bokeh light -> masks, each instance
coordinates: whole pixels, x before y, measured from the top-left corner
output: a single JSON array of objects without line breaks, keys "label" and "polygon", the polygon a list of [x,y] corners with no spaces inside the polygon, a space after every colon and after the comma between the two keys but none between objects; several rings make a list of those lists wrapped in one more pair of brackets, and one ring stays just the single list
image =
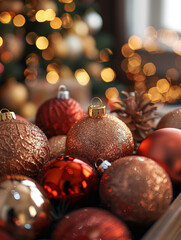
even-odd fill
[{"label": "bokeh light", "polygon": [[38,37],[36,41],[36,45],[38,49],[43,50],[47,48],[49,44],[49,42],[47,38],[43,36],[39,36],[41,37]]},{"label": "bokeh light", "polygon": [[3,44],[3,39],[0,35],[0,48]]},{"label": "bokeh light", "polygon": [[109,68],[104,68],[101,72],[101,78],[104,79],[102,80],[106,82],[110,82],[114,81],[114,80],[116,76],[115,72],[112,68],[108,67]]},{"label": "bokeh light", "polygon": [[0,15],[0,21],[4,24],[9,24],[12,18],[9,12],[3,11],[5,12],[1,12]]},{"label": "bokeh light", "polygon": [[142,48],[142,39],[139,37],[135,35],[131,36],[128,40],[128,43],[129,47],[133,50],[137,50]]},{"label": "bokeh light", "polygon": [[26,36],[26,42],[30,45],[36,44],[35,43],[35,42],[38,37],[36,33],[34,32],[29,32]]},{"label": "bokeh light", "polygon": [[22,27],[25,23],[25,17],[23,15],[20,14],[16,15],[13,19],[13,24],[17,27]]},{"label": "bokeh light", "polygon": [[151,76],[155,74],[156,72],[156,67],[153,63],[149,62],[150,63],[146,63],[143,67],[143,73],[147,76]]},{"label": "bokeh light", "polygon": [[84,86],[88,84],[90,80],[89,74],[87,73],[85,69],[77,69],[75,72],[75,77],[77,80],[79,84]]},{"label": "bokeh light", "polygon": [[119,93],[117,89],[118,88],[112,87],[110,88],[108,88],[105,93],[106,98],[110,100],[114,100],[118,99],[119,95]]},{"label": "bokeh light", "polygon": [[41,10],[37,11],[37,13],[35,15],[36,20],[39,22],[45,22],[46,21],[46,17],[45,12],[44,10]]},{"label": "bokeh light", "polygon": [[51,28],[56,29],[60,29],[62,25],[62,22],[60,18],[59,17],[55,17],[51,22],[50,20],[50,24]]},{"label": "bokeh light", "polygon": [[168,91],[170,87],[170,85],[168,81],[166,80],[168,79],[163,79],[165,78],[158,80],[156,86],[158,91],[163,94],[164,93],[168,92]]},{"label": "bokeh light", "polygon": [[58,74],[56,71],[52,70],[53,71],[48,72],[46,76],[46,78],[47,82],[51,84],[55,84],[58,83],[59,79],[59,75]]},{"label": "bokeh light", "polygon": [[73,25],[73,21],[71,15],[68,13],[64,13],[61,18],[62,22],[62,26],[65,28],[71,28]]},{"label": "bokeh light", "polygon": [[78,20],[80,21],[75,21],[74,23],[74,27],[73,27],[76,34],[78,34],[80,36],[86,36],[88,34],[89,30],[88,26],[85,22]]},{"label": "bokeh light", "polygon": [[179,74],[178,70],[174,68],[171,68],[167,70],[166,75],[167,79],[172,80],[176,80],[174,81],[178,80],[179,76]]},{"label": "bokeh light", "polygon": [[46,10],[45,11],[45,15],[46,21],[51,21],[55,19],[56,15],[55,11],[52,9],[48,9]]},{"label": "bokeh light", "polygon": [[121,49],[122,55],[127,58],[133,55],[134,53],[133,49],[131,49],[127,43],[123,45]]},{"label": "bokeh light", "polygon": [[73,12],[75,10],[76,6],[74,2],[70,2],[72,3],[68,3],[64,5],[64,7],[65,11],[69,12]]},{"label": "bokeh light", "polygon": [[162,98],[162,96],[160,92],[158,91],[157,87],[153,87],[149,89],[148,93],[150,97],[152,102],[160,102]]}]

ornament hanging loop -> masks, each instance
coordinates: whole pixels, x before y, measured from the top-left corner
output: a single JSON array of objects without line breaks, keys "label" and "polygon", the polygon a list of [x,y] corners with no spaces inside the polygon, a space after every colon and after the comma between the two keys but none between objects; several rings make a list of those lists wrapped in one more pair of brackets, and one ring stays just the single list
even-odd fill
[{"label": "ornament hanging loop", "polygon": [[57,99],[58,97],[58,99],[67,100],[69,99],[69,92],[66,87],[65,85],[60,85],[58,89]]},{"label": "ornament hanging loop", "polygon": [[[91,99],[91,104],[88,109],[89,116],[93,118],[98,118],[103,117],[106,113],[106,108],[103,104],[102,100],[98,97],[95,97]],[[94,105],[93,102],[94,100],[98,100],[99,102],[99,104]]]},{"label": "ornament hanging loop", "polygon": [[14,112],[10,112],[7,108],[2,108],[0,111],[0,121],[4,121],[14,119],[16,119],[16,116]]},{"label": "ornament hanging loop", "polygon": [[[95,166],[100,175],[102,175],[106,169],[108,169],[111,165],[111,164],[108,160],[98,159],[99,160],[95,162]],[[100,160],[101,162],[99,165]]]}]

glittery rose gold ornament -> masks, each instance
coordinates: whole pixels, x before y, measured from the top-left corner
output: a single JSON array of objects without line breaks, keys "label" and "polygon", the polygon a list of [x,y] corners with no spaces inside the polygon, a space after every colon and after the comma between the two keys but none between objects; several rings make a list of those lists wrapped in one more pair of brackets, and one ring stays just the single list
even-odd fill
[{"label": "glittery rose gold ornament", "polygon": [[155,131],[146,138],[140,145],[136,154],[151,158],[152,159],[159,163],[168,173],[172,179],[173,181],[180,182],[181,184],[181,149],[180,145],[181,141],[181,131],[180,129],[172,128],[164,128]]},{"label": "glittery rose gold ornament", "polygon": [[134,147],[133,138],[131,132],[124,122],[113,116],[106,114],[105,110],[105,106],[103,106],[101,99],[97,99],[101,102],[97,105],[89,105],[89,116],[84,117],[77,122],[73,126],[68,133],[67,137],[66,148],[69,155],[90,161],[93,165],[98,159],[106,159],[110,161],[114,161],[120,157],[132,154]]},{"label": "glittery rose gold ornament", "polygon": [[157,126],[157,129],[166,128],[176,128],[181,129],[181,120],[180,122],[181,116],[181,109],[176,109],[172,111],[163,116],[160,120]]},{"label": "glittery rose gold ornament", "polygon": [[62,199],[69,203],[73,204],[81,201],[92,194],[95,193],[98,187],[99,180],[95,172],[92,167],[81,160],[66,156],[52,160],[47,164],[44,167],[40,173],[38,180],[43,187],[47,194],[49,198],[54,199]]},{"label": "glittery rose gold ornament", "polygon": [[52,240],[109,240],[129,240],[131,239],[129,231],[123,222],[110,213],[104,210],[97,208],[84,208],[73,212],[67,215],[57,226],[53,234]]},{"label": "glittery rose gold ornament", "polygon": [[68,138],[64,135],[57,135],[59,136],[55,136],[49,139],[50,155],[50,157],[51,159],[59,157],[63,155],[65,155],[66,142],[66,138]]},{"label": "glittery rose gold ornament", "polygon": [[44,190],[33,180],[21,175],[12,175],[10,176],[5,176],[1,178],[0,185],[0,227],[3,228],[14,236],[18,240],[30,239],[34,239],[35,235],[39,234],[43,231],[46,230],[50,223],[50,203],[48,199],[44,194]]},{"label": "glittery rose gold ornament", "polygon": [[80,104],[73,99],[69,97],[69,93],[64,85],[60,85],[57,97],[46,101],[46,102],[41,105],[37,113],[36,120],[36,125],[41,128],[48,138],[58,135],[63,135],[67,134],[67,133],[73,124],[81,118],[85,114],[83,109]]},{"label": "glittery rose gold ornament", "polygon": [[46,137],[42,131],[36,126],[32,123],[18,120],[15,119],[15,114],[11,112],[7,111],[6,112],[0,111],[0,176],[7,174],[22,174],[31,177],[35,177],[43,166],[43,165],[49,161],[49,146],[48,141]]},{"label": "glittery rose gold ornament", "polygon": [[126,156],[128,157],[121,158],[113,162],[111,167],[106,170],[101,178],[99,190],[100,194],[101,202],[113,212],[124,220],[132,224],[137,224],[146,225],[151,223],[159,218],[165,211],[169,205],[172,199],[172,187],[171,182],[167,174],[164,169],[160,167],[157,163],[150,159],[145,157],[135,156]]}]

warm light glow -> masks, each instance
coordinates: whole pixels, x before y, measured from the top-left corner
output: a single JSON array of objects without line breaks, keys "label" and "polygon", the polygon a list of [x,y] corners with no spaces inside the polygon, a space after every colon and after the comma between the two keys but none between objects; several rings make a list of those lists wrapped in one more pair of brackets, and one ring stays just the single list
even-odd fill
[{"label": "warm light glow", "polygon": [[139,67],[141,65],[142,59],[140,55],[136,53],[135,54],[131,56],[128,60],[129,65],[130,65],[134,67]]},{"label": "warm light glow", "polygon": [[104,62],[108,62],[110,59],[110,55],[112,55],[112,53],[111,49],[107,48],[103,49],[100,51],[100,60]]},{"label": "warm light glow", "polygon": [[133,50],[137,50],[142,48],[142,39],[139,37],[135,35],[131,36],[128,40],[128,43],[129,47]]},{"label": "warm light glow", "polygon": [[105,93],[106,98],[110,100],[113,100],[118,98],[119,97],[119,93],[117,89],[114,87],[110,87],[112,88],[108,88]]},{"label": "warm light glow", "polygon": [[75,10],[76,6],[74,2],[69,3],[65,4],[64,8],[65,10],[65,11],[69,12],[73,12]]},{"label": "warm light glow", "polygon": [[56,17],[55,16],[54,20],[50,21],[50,24],[51,28],[56,29],[57,29],[61,28],[62,24],[62,22],[60,18]]},{"label": "warm light glow", "polygon": [[145,30],[145,35],[146,37],[154,39],[157,38],[157,30],[152,26],[148,26]]},{"label": "warm light glow", "polygon": [[55,84],[58,83],[59,79],[59,76],[57,72],[53,70],[49,72],[48,72],[46,76],[46,80],[51,84]]},{"label": "warm light glow", "polygon": [[59,2],[66,3],[72,3],[74,1],[72,0],[59,0]]},{"label": "warm light glow", "polygon": [[148,93],[150,97],[152,102],[157,102],[161,101],[162,97],[162,96],[159,92],[157,88],[158,87],[153,87],[149,89]]},{"label": "warm light glow", "polygon": [[149,62],[150,63],[146,63],[143,67],[143,71],[146,76],[151,76],[155,74],[156,72],[156,67],[153,63]]},{"label": "warm light glow", "polygon": [[49,60],[53,59],[53,58],[55,54],[54,53],[54,49],[50,48],[48,48],[42,51],[42,56],[45,60]]},{"label": "warm light glow", "polygon": [[173,45],[179,38],[179,37],[178,33],[172,30],[166,29],[161,29],[159,32],[159,38],[161,42],[169,46],[173,46]]},{"label": "warm light glow", "polygon": [[49,44],[49,42],[47,38],[43,36],[39,37],[38,38],[36,41],[36,45],[38,49],[43,50],[47,48]]},{"label": "warm light glow", "polygon": [[81,21],[76,21],[74,24],[74,30],[76,33],[77,34],[81,36],[86,36],[88,34],[89,30],[88,26],[85,22]]},{"label": "warm light glow", "polygon": [[134,81],[138,82],[142,82],[146,80],[146,77],[145,76],[140,74],[136,74],[135,76],[134,74]]},{"label": "warm light glow", "polygon": [[0,48],[3,44],[3,39],[4,38],[0,37]]},{"label": "warm light glow", "polygon": [[62,26],[65,28],[71,28],[73,25],[73,21],[71,15],[67,13],[63,14],[63,15],[61,19],[62,19]]},{"label": "warm light glow", "polygon": [[104,68],[101,72],[101,76],[103,80],[103,81],[107,82],[111,82],[115,79],[116,75],[113,69],[111,68]]},{"label": "warm light glow", "polygon": [[40,10],[36,13],[35,17],[38,22],[45,22],[46,21],[46,17],[45,12],[44,10]]},{"label": "warm light glow", "polygon": [[9,12],[2,12],[0,15],[0,20],[3,24],[7,24],[10,23],[11,19],[11,16]]},{"label": "warm light glow", "polygon": [[158,91],[163,94],[164,93],[168,92],[168,91],[170,87],[170,86],[169,82],[165,79],[160,79],[159,81],[158,79],[156,86]]},{"label": "warm light glow", "polygon": [[121,49],[122,55],[127,58],[128,57],[132,56],[134,52],[133,49],[131,49],[127,43],[123,45]]},{"label": "warm light glow", "polygon": [[167,95],[167,99],[169,102],[173,102],[177,100],[179,97],[180,99],[181,94],[181,90],[179,86],[171,86],[169,90]]},{"label": "warm light glow", "polygon": [[30,205],[32,206],[29,206],[29,212],[32,217],[35,217],[37,213],[37,212],[34,206]]},{"label": "warm light glow", "polygon": [[36,44],[35,43],[35,42],[38,36],[37,35],[35,32],[29,32],[26,36],[26,42],[30,45]]},{"label": "warm light glow", "polygon": [[90,80],[90,78],[88,74],[85,70],[86,69],[77,69],[75,72],[75,77],[80,85],[84,85],[83,86],[88,84]]},{"label": "warm light glow", "polygon": [[55,11],[52,9],[47,9],[45,12],[45,17],[47,21],[51,21],[55,19],[56,15]]},{"label": "warm light glow", "polygon": [[17,27],[22,27],[25,23],[25,17],[23,15],[19,14],[15,16],[13,20],[13,24]]},{"label": "warm light glow", "polygon": [[181,40],[179,40],[175,42],[173,46],[173,50],[176,54],[181,55]]},{"label": "warm light glow", "polygon": [[179,74],[178,70],[174,69],[176,68],[171,68],[169,69],[168,69],[166,73],[166,77],[170,80],[178,80],[179,76]]},{"label": "warm light glow", "polygon": [[149,52],[151,52],[158,51],[158,47],[159,49],[158,45],[155,40],[151,39],[147,39],[149,40],[145,40],[144,43],[144,49]]}]

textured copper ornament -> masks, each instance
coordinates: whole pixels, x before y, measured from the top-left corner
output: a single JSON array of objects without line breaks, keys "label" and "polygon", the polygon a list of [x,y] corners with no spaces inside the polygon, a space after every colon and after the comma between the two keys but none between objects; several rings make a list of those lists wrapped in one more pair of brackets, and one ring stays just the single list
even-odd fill
[{"label": "textured copper ornament", "polygon": [[71,98],[69,98],[69,93],[66,89],[62,89],[62,86],[60,86],[57,97],[49,100],[42,104],[38,110],[36,118],[36,125],[40,127],[46,135],[49,138],[53,136],[60,135],[66,135],[69,130],[73,124],[85,115],[84,111],[80,104],[78,102]]},{"label": "textured copper ornament", "polygon": [[157,163],[150,159],[145,157],[135,156],[126,156],[128,157],[121,158],[111,164],[113,165],[107,169],[104,173],[101,179],[100,184],[99,190],[100,194],[101,202],[113,212],[124,220],[132,224],[136,224],[145,225],[149,224],[158,219],[165,211],[169,205],[172,199],[172,186],[169,177],[165,171]]},{"label": "textured copper ornament", "polygon": [[43,231],[49,226],[50,222],[50,203],[48,199],[44,194],[44,190],[33,180],[23,176],[19,175],[14,175],[10,176],[5,176],[1,178],[0,185],[0,227],[3,228],[14,236],[18,240],[30,239],[34,239],[35,235],[39,234]]},{"label": "textured copper ornament", "polygon": [[43,187],[46,192],[48,197],[52,199],[62,199],[69,203],[73,204],[81,201],[92,194],[95,193],[98,187],[99,180],[95,172],[92,167],[81,160],[66,156],[52,160],[47,164],[44,167],[40,173],[38,180]]},{"label": "textured copper ornament", "polygon": [[172,111],[163,116],[160,120],[157,126],[157,129],[166,128],[176,128],[181,129],[181,109],[176,109]]},{"label": "textured copper ornament", "polygon": [[50,157],[51,159],[59,157],[63,155],[65,155],[66,141],[66,139],[67,137],[63,135],[57,135],[59,136],[55,136],[49,139],[50,155]]},{"label": "textured copper ornament", "polygon": [[0,176],[7,174],[22,174],[31,177],[35,177],[43,166],[43,165],[49,161],[49,146],[48,141],[46,137],[42,131],[36,126],[32,123],[13,119],[12,120],[0,121]]},{"label": "textured copper ornament", "polygon": [[154,160],[159,163],[162,167],[164,167],[172,179],[173,181],[180,182],[181,184],[181,149],[180,145],[181,141],[181,131],[180,129],[172,128],[165,128],[157,130],[148,136],[140,145],[136,154],[148,157]]},{"label": "textured copper ornament", "polygon": [[73,212],[67,215],[57,226],[53,234],[52,240],[109,240],[129,240],[131,239],[129,231],[123,222],[110,213],[104,210],[96,208],[84,208]]}]

